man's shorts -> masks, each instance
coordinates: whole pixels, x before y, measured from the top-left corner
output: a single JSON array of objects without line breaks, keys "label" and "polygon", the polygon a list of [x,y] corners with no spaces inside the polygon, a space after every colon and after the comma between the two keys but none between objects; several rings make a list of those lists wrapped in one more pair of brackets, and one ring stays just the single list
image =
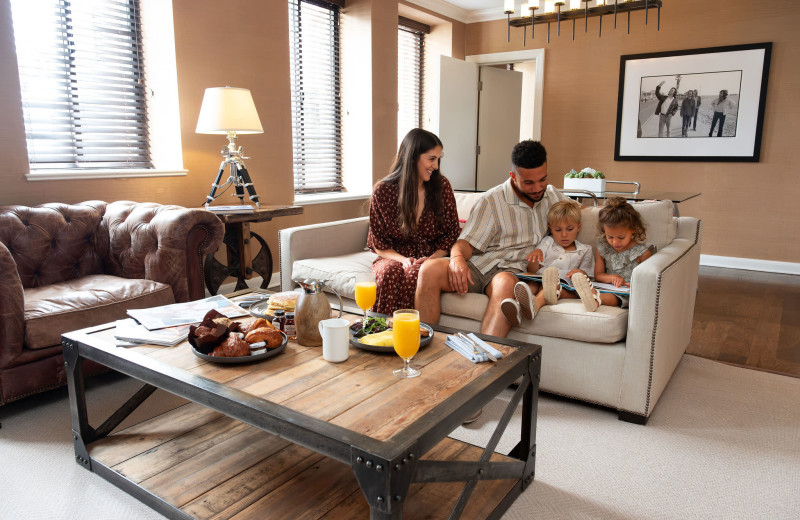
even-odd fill
[{"label": "man's shorts", "polygon": [[468,285],[468,293],[475,293],[484,294],[486,289],[491,282],[495,275],[501,272],[521,272],[520,270],[497,267],[492,268],[488,273],[484,274],[479,271],[470,261],[467,261],[472,279],[475,283],[472,285]]}]

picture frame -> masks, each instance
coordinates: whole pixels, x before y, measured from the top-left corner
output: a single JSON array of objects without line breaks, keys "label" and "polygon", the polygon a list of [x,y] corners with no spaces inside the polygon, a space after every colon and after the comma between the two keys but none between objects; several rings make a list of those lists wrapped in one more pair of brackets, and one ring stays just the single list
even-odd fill
[{"label": "picture frame", "polygon": [[628,55],[621,55],[614,160],[619,161],[680,161],[759,162],[772,42],[750,44]]}]

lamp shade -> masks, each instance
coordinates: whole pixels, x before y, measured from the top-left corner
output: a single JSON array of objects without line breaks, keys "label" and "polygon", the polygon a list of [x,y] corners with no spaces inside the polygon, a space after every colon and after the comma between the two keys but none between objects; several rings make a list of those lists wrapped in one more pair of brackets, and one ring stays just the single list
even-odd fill
[{"label": "lamp shade", "polygon": [[196,128],[196,133],[213,134],[225,134],[232,132],[243,134],[263,133],[263,129],[251,94],[248,88],[224,87],[206,88]]}]

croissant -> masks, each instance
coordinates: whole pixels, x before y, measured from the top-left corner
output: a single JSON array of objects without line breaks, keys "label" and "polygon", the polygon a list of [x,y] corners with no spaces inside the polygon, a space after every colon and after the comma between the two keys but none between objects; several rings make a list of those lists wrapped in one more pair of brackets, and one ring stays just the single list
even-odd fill
[{"label": "croissant", "polygon": [[245,336],[252,331],[259,328],[266,327],[270,326],[268,321],[263,318],[258,318],[248,325],[244,331]]},{"label": "croissant", "polygon": [[215,347],[210,355],[220,357],[241,357],[250,355],[250,347],[248,343],[237,336],[231,333],[226,340],[222,342],[219,346]]},{"label": "croissant", "polygon": [[283,337],[279,331],[271,327],[260,327],[253,330],[246,334],[245,339],[246,343],[254,343],[265,342],[268,349],[272,349],[282,345]]}]

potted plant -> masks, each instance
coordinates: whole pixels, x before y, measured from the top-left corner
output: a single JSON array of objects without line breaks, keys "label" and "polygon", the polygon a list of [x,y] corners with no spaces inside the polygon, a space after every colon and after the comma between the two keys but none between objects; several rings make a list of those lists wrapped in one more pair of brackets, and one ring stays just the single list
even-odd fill
[{"label": "potted plant", "polygon": [[577,189],[590,191],[599,194],[605,191],[606,187],[605,175],[601,171],[597,171],[592,168],[587,167],[579,172],[573,169],[565,174],[563,189]]}]

